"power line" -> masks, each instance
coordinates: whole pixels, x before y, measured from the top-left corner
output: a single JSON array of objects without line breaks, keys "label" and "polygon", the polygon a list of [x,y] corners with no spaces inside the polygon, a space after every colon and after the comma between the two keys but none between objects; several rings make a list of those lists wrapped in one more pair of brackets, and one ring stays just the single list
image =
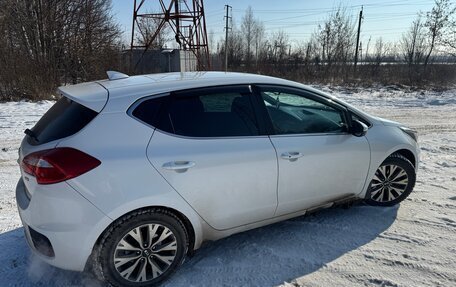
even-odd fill
[{"label": "power line", "polygon": [[[325,23],[328,20],[324,20],[304,21],[306,22],[300,21],[277,21],[274,23],[269,23],[269,19],[268,21],[262,21],[263,23],[267,23],[268,26],[280,26],[278,27],[274,27],[270,29],[285,28],[297,26],[304,26],[308,25]],[[386,20],[390,20],[392,21],[399,20],[407,18],[410,18],[410,16],[417,15],[416,13],[410,13],[408,14],[398,15],[387,17],[389,16],[372,16],[371,18],[371,14],[367,14],[369,15],[369,22],[383,22]],[[298,17],[301,18],[303,17]]]},{"label": "power line", "polygon": [[[344,6],[328,8],[276,9],[253,9],[253,13],[276,13],[274,14],[287,13],[281,17],[260,21],[265,25],[265,31],[271,31],[285,30],[288,35],[298,38],[302,38],[314,34],[318,26],[327,22],[327,17],[319,17],[325,15],[341,10],[348,14],[347,16],[355,18],[354,11],[360,7],[359,5]],[[387,7],[392,7],[425,5],[429,5],[433,4],[434,0],[424,0],[420,1],[408,0],[392,0],[379,3],[369,3],[363,6],[371,7],[372,13],[364,11],[365,16],[369,17],[369,26],[375,29],[362,30],[361,32],[371,35],[401,35],[407,27],[403,27],[405,19],[411,18],[419,12],[410,12],[410,10],[400,12],[399,7],[395,12],[393,8],[388,10],[393,12],[384,13],[380,13],[378,8]],[[376,29],[379,22],[384,22],[387,21],[391,22],[388,26],[394,28]],[[302,30],[307,30],[310,32],[294,32],[300,27],[307,27]],[[231,9],[231,13],[234,11],[244,12],[247,10],[239,9]],[[259,18],[269,18],[269,16],[264,15]],[[215,15],[223,13],[219,10]],[[298,21],[301,19],[307,19],[307,21]],[[391,30],[396,32],[385,32]],[[362,23],[363,28],[366,25]],[[234,16],[231,14],[230,19]],[[218,35],[222,35],[219,31]],[[215,10],[210,12],[216,12]],[[239,13],[235,13],[237,16]],[[397,23],[396,25],[391,23]],[[316,28],[311,28],[313,26]]]},{"label": "power line", "polygon": [[[333,12],[338,11],[339,7],[333,7],[331,8],[313,8],[291,9],[253,9],[253,12],[260,13],[278,13],[282,12],[291,13],[316,12],[320,11],[321,12]],[[429,5],[434,3],[434,0],[415,1],[411,0],[401,2],[396,1],[388,2],[364,4],[363,6],[368,7],[387,7],[406,6]],[[353,5],[349,6],[341,6],[340,8],[345,9],[349,9],[353,10],[359,8],[359,5]],[[238,12],[243,12],[246,10],[238,9],[233,9],[233,11]]]},{"label": "power line", "polygon": [[207,14],[204,16],[209,17],[219,16],[224,14],[224,11],[219,11],[219,12]]}]

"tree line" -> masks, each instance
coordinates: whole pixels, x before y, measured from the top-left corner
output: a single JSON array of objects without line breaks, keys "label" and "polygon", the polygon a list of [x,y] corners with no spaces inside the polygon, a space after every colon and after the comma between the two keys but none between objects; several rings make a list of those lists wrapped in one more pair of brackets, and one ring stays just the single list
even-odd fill
[{"label": "tree line", "polygon": [[[360,53],[358,67],[354,68],[354,59],[356,47],[357,19],[350,15],[345,7],[341,5],[335,8],[315,30],[308,40],[293,44],[285,30],[266,34],[263,22],[255,17],[252,8],[247,9],[239,26],[233,24],[227,43],[228,63],[228,70],[254,72],[284,77],[303,82],[370,84],[374,83],[416,85],[431,85],[437,88],[452,85],[456,82],[456,4],[448,0],[436,0],[434,6],[430,11],[418,13],[415,19],[399,41],[392,43],[385,42],[382,37],[369,41],[364,48],[364,53]],[[225,39],[220,39],[216,48],[216,53],[212,58],[216,67],[225,68],[222,60],[225,56]]]},{"label": "tree line", "polygon": [[[267,33],[263,22],[255,16],[252,8],[247,9],[238,26],[234,24],[227,40],[221,39],[216,43],[209,37],[213,69],[224,70],[225,44],[228,55],[228,70],[257,73],[283,77],[307,83],[358,84],[374,84],[431,85],[435,87],[447,87],[456,83],[456,4],[449,0],[436,0],[433,8],[429,11],[419,13],[408,29],[396,43],[389,43],[380,38],[370,40],[360,55],[359,63],[355,71],[354,62],[356,43],[356,19],[341,5],[335,8],[313,32],[308,40],[295,43],[284,30]],[[124,70],[128,65],[122,53],[121,29],[113,17],[111,0],[0,0],[0,101],[23,99],[45,99],[52,96],[57,86],[105,78],[105,71],[111,69]],[[173,39],[169,29],[161,33],[151,48],[158,49],[162,48]],[[150,37],[156,29],[157,22],[145,19],[139,25],[145,37]]]},{"label": "tree line", "polygon": [[121,32],[111,13],[111,0],[0,0],[0,100],[49,98],[54,92],[57,86],[105,77],[105,70],[119,65],[120,38]]}]

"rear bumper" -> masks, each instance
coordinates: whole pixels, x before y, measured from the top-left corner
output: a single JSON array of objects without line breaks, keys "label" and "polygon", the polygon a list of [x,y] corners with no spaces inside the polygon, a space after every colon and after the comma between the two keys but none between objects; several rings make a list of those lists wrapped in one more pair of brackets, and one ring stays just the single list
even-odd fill
[{"label": "rear bumper", "polygon": [[27,241],[32,251],[46,262],[59,268],[76,271],[83,271],[98,237],[111,220],[65,182],[45,186],[45,188],[35,190],[32,197],[28,192],[21,177],[16,188],[16,199],[19,212],[25,231]]}]

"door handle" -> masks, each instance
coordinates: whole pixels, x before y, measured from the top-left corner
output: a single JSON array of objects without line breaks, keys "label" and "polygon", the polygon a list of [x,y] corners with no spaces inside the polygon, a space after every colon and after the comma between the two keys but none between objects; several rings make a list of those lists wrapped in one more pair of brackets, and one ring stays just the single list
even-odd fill
[{"label": "door handle", "polygon": [[281,154],[281,156],[282,158],[287,160],[294,161],[303,156],[305,156],[302,153],[298,152],[285,152]]},{"label": "door handle", "polygon": [[162,167],[163,169],[176,171],[177,172],[184,172],[193,167],[196,165],[195,162],[189,161],[175,161],[171,162],[168,162],[163,164]]}]

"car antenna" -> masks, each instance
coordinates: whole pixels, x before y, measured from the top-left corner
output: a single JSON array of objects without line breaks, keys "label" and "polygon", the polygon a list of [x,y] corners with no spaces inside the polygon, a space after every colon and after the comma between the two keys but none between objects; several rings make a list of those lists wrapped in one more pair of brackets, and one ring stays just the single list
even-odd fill
[{"label": "car antenna", "polygon": [[108,78],[111,82],[113,80],[129,78],[129,75],[116,71],[106,71]]}]

